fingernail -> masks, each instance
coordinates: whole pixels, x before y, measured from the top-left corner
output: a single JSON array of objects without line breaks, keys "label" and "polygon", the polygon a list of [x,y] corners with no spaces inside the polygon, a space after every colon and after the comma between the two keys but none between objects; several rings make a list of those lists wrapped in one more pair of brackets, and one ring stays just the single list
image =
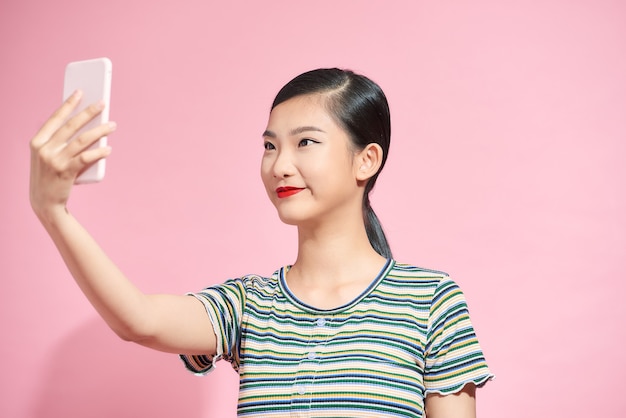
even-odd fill
[{"label": "fingernail", "polygon": [[108,126],[111,131],[113,131],[117,129],[117,123],[112,121],[110,121],[109,123],[108,121]]}]

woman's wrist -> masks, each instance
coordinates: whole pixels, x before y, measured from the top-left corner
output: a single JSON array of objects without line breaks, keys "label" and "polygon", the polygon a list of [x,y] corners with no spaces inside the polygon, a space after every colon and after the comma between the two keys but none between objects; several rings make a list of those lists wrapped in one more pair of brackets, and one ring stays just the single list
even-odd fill
[{"label": "woman's wrist", "polygon": [[34,212],[40,221],[46,229],[58,224],[60,220],[69,215],[69,211],[67,209],[65,205],[59,204],[52,205],[48,205],[37,208],[33,207]]}]

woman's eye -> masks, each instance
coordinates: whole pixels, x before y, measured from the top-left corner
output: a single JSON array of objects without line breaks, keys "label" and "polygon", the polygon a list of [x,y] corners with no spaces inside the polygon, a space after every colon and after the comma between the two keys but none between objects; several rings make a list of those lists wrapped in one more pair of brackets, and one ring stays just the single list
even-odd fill
[{"label": "woman's eye", "polygon": [[311,139],[305,138],[307,139],[302,139],[298,144],[299,147],[304,147],[310,145],[314,143],[316,143],[317,142]]},{"label": "woman's eye", "polygon": [[270,142],[264,142],[264,149],[267,150],[271,150],[275,149],[274,145]]}]

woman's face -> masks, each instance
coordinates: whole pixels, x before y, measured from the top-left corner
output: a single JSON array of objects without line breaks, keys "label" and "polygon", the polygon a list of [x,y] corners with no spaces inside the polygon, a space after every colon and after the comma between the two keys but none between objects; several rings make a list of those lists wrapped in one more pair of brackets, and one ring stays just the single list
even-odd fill
[{"label": "woman's face", "polygon": [[338,125],[328,113],[324,105],[324,97],[321,93],[295,97],[280,104],[272,110],[263,139],[265,148],[261,165],[261,174],[268,196],[277,209],[279,216],[284,223],[297,225],[326,221],[334,218],[340,221],[342,216],[360,216],[362,195],[362,188],[358,187],[355,172],[355,152],[348,134]]}]

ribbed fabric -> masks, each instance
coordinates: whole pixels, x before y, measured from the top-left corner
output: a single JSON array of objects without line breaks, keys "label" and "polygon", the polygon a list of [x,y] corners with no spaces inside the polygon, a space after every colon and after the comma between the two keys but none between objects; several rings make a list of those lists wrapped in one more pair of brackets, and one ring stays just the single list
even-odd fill
[{"label": "ribbed fabric", "polygon": [[186,366],[193,373],[204,374],[211,370],[215,361],[221,358],[230,361],[240,375],[238,417],[281,417],[291,416],[314,417],[423,417],[425,395],[432,392],[447,394],[457,392],[470,382],[480,386],[493,377],[488,368],[471,323],[464,296],[459,287],[444,273],[396,263],[391,259],[369,287],[350,304],[331,310],[320,310],[300,302],[288,289],[285,279],[286,268],[282,268],[268,278],[253,275],[231,280],[192,295],[204,303],[217,334],[218,352],[215,357],[180,355]]}]

